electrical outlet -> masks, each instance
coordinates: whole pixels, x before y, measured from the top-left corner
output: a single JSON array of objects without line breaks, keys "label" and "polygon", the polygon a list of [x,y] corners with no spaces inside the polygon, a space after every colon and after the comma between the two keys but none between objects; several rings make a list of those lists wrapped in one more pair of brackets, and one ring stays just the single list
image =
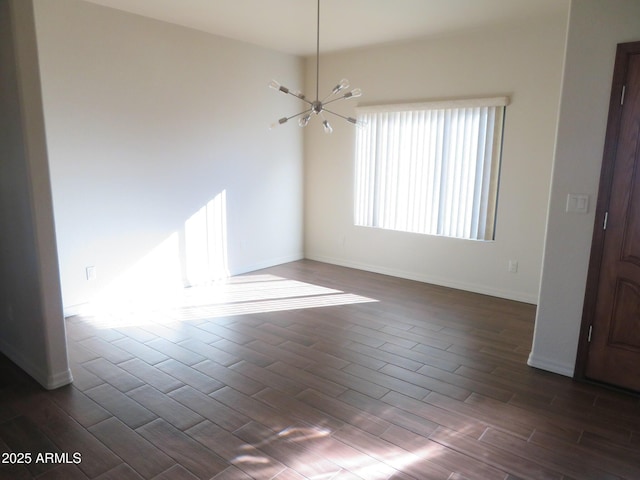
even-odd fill
[{"label": "electrical outlet", "polygon": [[514,260],[509,260],[508,265],[508,271],[511,273],[517,273],[518,271],[518,261]]},{"label": "electrical outlet", "polygon": [[86,272],[86,277],[87,281],[96,280],[97,277],[96,268],[95,266],[87,266],[85,270]]}]

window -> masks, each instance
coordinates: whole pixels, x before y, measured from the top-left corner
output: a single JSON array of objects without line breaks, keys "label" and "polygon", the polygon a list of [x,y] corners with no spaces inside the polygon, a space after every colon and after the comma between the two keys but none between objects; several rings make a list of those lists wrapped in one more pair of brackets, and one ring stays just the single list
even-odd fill
[{"label": "window", "polygon": [[356,225],[476,240],[493,240],[494,236],[504,113],[508,98],[495,98],[358,108],[358,119],[365,125],[357,130],[356,149],[355,217]]}]

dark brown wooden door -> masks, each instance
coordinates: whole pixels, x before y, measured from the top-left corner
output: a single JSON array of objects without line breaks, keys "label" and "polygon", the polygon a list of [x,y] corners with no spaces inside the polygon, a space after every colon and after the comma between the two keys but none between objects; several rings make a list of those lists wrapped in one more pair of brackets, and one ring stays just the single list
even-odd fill
[{"label": "dark brown wooden door", "polygon": [[586,365],[586,377],[640,392],[640,41],[632,44],[621,45],[618,52],[614,83],[614,90],[609,120],[617,128],[609,128],[607,141],[610,149],[604,153],[610,155],[609,175],[601,181],[607,181],[608,199],[601,199],[603,217],[602,224],[596,227],[602,229],[601,256],[597,286],[594,290],[596,298]]}]

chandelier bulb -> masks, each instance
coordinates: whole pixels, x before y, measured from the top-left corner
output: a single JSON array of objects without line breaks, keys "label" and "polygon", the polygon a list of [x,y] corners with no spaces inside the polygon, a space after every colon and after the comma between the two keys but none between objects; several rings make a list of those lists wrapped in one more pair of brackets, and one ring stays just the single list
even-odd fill
[{"label": "chandelier bulb", "polygon": [[269,83],[269,87],[282,92],[283,93],[287,94],[289,93],[289,89],[288,88],[284,86],[279,84],[277,81],[273,80]]},{"label": "chandelier bulb", "polygon": [[349,81],[345,78],[344,78],[333,88],[332,93],[337,93],[349,87]]},{"label": "chandelier bulb", "polygon": [[312,115],[308,114],[300,118],[298,122],[300,127],[306,127],[308,124]]},{"label": "chandelier bulb", "polygon": [[332,133],[333,131],[333,129],[327,120],[324,120],[323,122],[324,132],[328,134]]},{"label": "chandelier bulb", "polygon": [[351,98],[361,97],[362,93],[361,89],[357,88],[351,91],[344,94],[342,98],[346,99]]}]

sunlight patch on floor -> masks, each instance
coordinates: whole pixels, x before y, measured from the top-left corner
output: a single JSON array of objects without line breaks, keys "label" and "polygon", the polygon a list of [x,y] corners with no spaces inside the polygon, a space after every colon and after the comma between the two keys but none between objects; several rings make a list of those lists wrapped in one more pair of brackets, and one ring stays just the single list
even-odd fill
[{"label": "sunlight patch on floor", "polygon": [[[244,445],[242,449],[254,452],[272,448],[290,449],[286,444],[294,444],[303,448],[297,460],[306,465],[312,465],[320,459],[325,459],[335,465],[336,471],[326,471],[328,464],[322,464],[322,470],[308,478],[331,478],[339,471],[346,472],[364,479],[388,479],[399,473],[408,471],[412,473],[419,471],[421,462],[428,461],[441,454],[442,446],[429,441],[422,447],[418,446],[411,452],[365,432],[359,432],[364,437],[371,437],[369,441],[364,442],[369,448],[362,452],[359,447],[349,441],[332,437],[333,432],[329,429],[299,423],[291,426],[251,444]],[[248,456],[241,453],[231,462],[235,464]],[[427,468],[437,468],[433,463]],[[265,460],[258,457],[258,462]]]},{"label": "sunlight patch on floor", "polygon": [[378,300],[321,286],[265,274],[236,277],[206,286],[181,289],[170,291],[163,290],[159,295],[150,290],[133,292],[114,298],[107,298],[94,304],[90,315],[92,324],[99,328],[116,328],[202,320],[241,315],[374,302]]}]

